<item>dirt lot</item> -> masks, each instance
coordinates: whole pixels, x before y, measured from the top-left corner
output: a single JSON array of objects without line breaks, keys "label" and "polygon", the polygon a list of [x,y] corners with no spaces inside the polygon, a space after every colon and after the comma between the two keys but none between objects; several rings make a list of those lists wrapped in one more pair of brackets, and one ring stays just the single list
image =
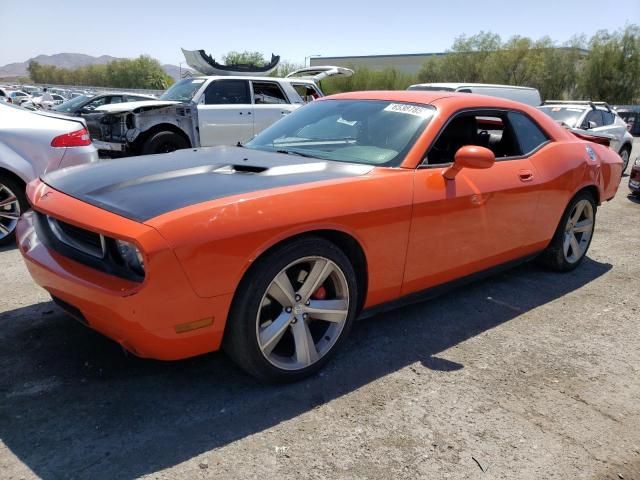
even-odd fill
[{"label": "dirt lot", "polygon": [[528,264],[431,301],[358,322],[346,347],[322,374],[303,383],[282,387],[261,386],[235,369],[221,353],[175,363],[147,361],[124,355],[117,345],[65,317],[30,280],[15,248],[0,251],[0,475],[4,480],[39,477],[108,479],[147,476],[151,478],[361,478],[640,479],[640,203],[627,199],[626,175],[616,199],[600,208],[595,236],[588,258],[577,271],[561,276]]}]

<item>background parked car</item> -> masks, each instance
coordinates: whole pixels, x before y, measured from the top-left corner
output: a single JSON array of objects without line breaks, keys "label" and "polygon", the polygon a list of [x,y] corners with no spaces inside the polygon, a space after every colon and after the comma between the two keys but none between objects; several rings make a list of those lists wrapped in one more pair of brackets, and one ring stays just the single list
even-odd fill
[{"label": "background parked car", "polygon": [[11,90],[13,91],[9,91],[9,96],[11,99],[11,103],[12,103],[16,105],[21,105],[23,102],[31,100],[31,96],[26,93],[26,92],[19,90]]},{"label": "background parked car", "polygon": [[630,173],[629,184],[629,188],[634,196],[640,196],[640,156],[635,161]]},{"label": "background parked car", "polygon": [[466,93],[471,93],[509,99],[537,107],[542,103],[539,91],[535,88],[518,86],[491,84],[469,83],[425,83],[412,85],[407,90],[440,91],[446,91]]},{"label": "background parked car", "polygon": [[624,106],[615,106],[616,113],[626,122],[628,127],[628,131],[635,137],[640,137],[640,105],[626,105]]},{"label": "background parked car", "polygon": [[149,95],[113,92],[94,95],[83,94],[54,107],[53,110],[64,115],[80,115],[93,112],[98,107],[111,104],[147,100],[155,100],[155,97]]},{"label": "background parked car", "polygon": [[25,184],[49,171],[74,165],[98,161],[97,149],[91,143],[88,132],[82,119],[65,117],[45,112],[33,112],[8,104],[0,103],[0,246],[13,242],[18,216],[29,208],[25,193]]},{"label": "background parked car", "polygon": [[605,102],[578,101],[557,101],[551,100],[545,102],[539,109],[547,114],[557,121],[569,127],[590,131],[594,133],[606,134],[612,137],[610,148],[618,152],[623,161],[623,174],[628,165],[633,143],[633,137],[628,131],[626,122]]}]

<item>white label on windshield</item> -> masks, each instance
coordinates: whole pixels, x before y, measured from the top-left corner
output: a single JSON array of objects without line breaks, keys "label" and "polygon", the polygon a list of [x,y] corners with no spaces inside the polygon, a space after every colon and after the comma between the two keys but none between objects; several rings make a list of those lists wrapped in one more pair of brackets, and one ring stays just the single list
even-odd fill
[{"label": "white label on windshield", "polygon": [[205,79],[193,79],[192,82],[192,84],[197,84],[204,83]]},{"label": "white label on windshield", "polygon": [[423,107],[414,105],[406,104],[391,103],[383,110],[387,111],[412,115],[424,118],[430,118],[433,114],[433,110]]},{"label": "white label on windshield", "polygon": [[577,112],[579,113],[583,111],[582,109],[571,108],[567,108],[566,110],[572,112]]}]

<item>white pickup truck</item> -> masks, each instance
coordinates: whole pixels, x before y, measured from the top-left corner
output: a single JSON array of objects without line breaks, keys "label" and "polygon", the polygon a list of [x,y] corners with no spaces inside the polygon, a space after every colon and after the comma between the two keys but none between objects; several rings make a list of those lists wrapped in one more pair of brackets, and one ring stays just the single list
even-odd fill
[{"label": "white pickup truck", "polygon": [[157,100],[131,102],[107,105],[96,108],[94,112],[84,115],[94,144],[99,150],[121,155],[165,153],[184,148],[223,145],[233,145],[247,141],[264,129],[310,100],[324,96],[317,82],[331,76],[349,76],[353,74],[352,70],[340,67],[310,67],[292,73],[285,78],[236,76],[219,76],[197,77],[180,80],[171,87]]}]

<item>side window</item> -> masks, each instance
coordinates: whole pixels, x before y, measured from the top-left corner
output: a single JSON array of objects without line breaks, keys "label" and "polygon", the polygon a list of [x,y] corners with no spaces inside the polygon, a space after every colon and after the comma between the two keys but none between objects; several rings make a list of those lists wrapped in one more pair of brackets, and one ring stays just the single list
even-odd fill
[{"label": "side window", "polygon": [[427,164],[432,165],[446,164],[453,162],[456,153],[461,147],[469,145],[481,146],[492,150],[497,158],[518,156],[522,154],[519,144],[513,133],[505,112],[484,111],[480,113],[462,113],[453,118],[441,133],[430,149],[427,155]]},{"label": "side window", "polygon": [[292,83],[292,85],[296,91],[298,93],[305,103],[307,103],[319,98],[322,96],[319,92],[314,86],[307,84],[298,84]]},{"label": "side window", "polygon": [[589,128],[589,122],[593,122],[596,126],[593,128],[603,126],[603,118],[601,110],[590,110],[586,116],[582,126],[583,129]]},{"label": "side window", "polygon": [[289,103],[280,86],[274,82],[257,82],[252,82],[253,87],[254,101],[257,104],[285,104]]},{"label": "side window", "polygon": [[606,126],[610,125],[614,123],[615,117],[612,113],[607,111],[603,111],[602,113],[603,119],[603,125]]},{"label": "side window", "polygon": [[251,104],[248,81],[242,80],[214,80],[207,88],[205,92],[205,104],[211,105],[218,104]]},{"label": "side window", "polygon": [[118,95],[119,96],[111,96],[110,99],[110,104],[122,103],[123,101],[123,97]]},{"label": "side window", "polygon": [[107,98],[109,97],[101,97],[99,98],[94,100],[86,104],[83,108],[83,110],[93,110],[96,108],[106,104],[107,102]]},{"label": "side window", "polygon": [[522,154],[527,154],[535,150],[543,144],[547,142],[548,138],[542,130],[528,117],[523,114],[516,112],[509,112],[508,117],[520,147]]}]

